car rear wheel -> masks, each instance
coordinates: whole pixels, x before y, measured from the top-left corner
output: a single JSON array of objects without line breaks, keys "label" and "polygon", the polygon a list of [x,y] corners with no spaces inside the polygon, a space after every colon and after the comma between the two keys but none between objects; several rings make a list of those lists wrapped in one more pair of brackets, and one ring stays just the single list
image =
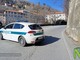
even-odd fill
[{"label": "car rear wheel", "polygon": [[20,44],[20,45],[24,47],[26,45],[26,41],[24,37],[19,37],[18,41]]},{"label": "car rear wheel", "polygon": [[0,35],[0,40],[3,40],[3,36],[1,32]]}]

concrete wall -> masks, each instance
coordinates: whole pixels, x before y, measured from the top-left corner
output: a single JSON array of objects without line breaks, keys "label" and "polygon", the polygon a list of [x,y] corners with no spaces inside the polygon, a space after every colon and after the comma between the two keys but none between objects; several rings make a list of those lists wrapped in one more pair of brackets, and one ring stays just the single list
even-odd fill
[{"label": "concrete wall", "polygon": [[66,30],[70,37],[72,37],[75,41],[79,41],[80,43],[80,0],[70,0],[69,5],[69,15],[68,19],[67,28]]}]

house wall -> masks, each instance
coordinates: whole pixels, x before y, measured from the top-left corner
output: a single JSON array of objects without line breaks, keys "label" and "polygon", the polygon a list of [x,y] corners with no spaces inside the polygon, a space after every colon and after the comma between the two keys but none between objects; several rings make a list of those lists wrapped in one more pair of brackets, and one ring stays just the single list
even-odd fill
[{"label": "house wall", "polygon": [[13,22],[20,21],[27,21],[27,17],[26,19],[27,14],[21,12],[9,11],[5,11],[4,15],[5,15],[6,20],[6,24]]},{"label": "house wall", "polygon": [[46,15],[45,20],[47,20],[49,24],[50,23],[54,23],[54,21],[57,22],[55,21],[62,20],[66,20],[66,18],[65,14],[49,14],[51,15]]}]

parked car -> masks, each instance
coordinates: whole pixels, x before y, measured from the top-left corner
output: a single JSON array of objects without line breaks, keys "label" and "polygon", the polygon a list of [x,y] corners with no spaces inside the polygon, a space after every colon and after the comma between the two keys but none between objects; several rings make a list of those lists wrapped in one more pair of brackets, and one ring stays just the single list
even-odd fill
[{"label": "parked car", "polygon": [[42,27],[38,25],[38,24],[26,22],[14,22],[12,23],[11,23],[5,26],[5,27],[0,29],[0,33],[1,39],[11,40],[14,41],[18,42],[23,46],[25,46],[27,44],[33,44],[38,43],[44,40],[44,32],[42,28],[40,28]]}]

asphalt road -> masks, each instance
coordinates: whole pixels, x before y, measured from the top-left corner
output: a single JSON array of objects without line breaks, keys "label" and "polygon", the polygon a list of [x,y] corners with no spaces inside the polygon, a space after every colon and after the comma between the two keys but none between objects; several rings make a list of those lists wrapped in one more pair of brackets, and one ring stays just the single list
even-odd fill
[{"label": "asphalt road", "polygon": [[62,37],[62,33],[64,30],[66,26],[47,26],[43,27],[43,28],[46,36],[44,42],[43,40],[43,44],[39,45],[31,45],[24,47],[20,46],[19,43],[14,42],[5,40],[0,40],[0,60],[70,60],[68,53],[68,52],[64,43],[64,41]]}]

